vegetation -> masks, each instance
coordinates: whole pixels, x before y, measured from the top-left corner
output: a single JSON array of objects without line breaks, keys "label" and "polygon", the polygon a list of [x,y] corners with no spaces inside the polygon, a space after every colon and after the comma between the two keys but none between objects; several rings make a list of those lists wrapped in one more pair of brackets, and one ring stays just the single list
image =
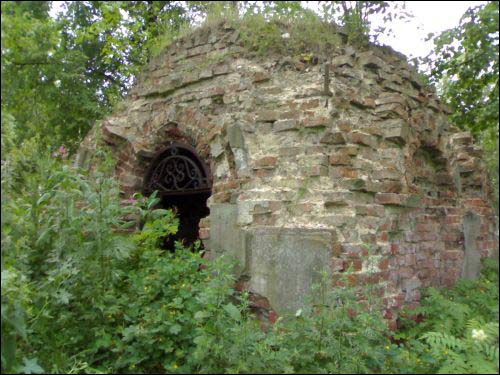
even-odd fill
[{"label": "vegetation", "polygon": [[413,319],[403,318],[402,328],[394,337],[403,341],[411,363],[416,364],[409,372],[450,373],[491,373],[498,372],[498,322],[499,316],[498,293],[498,262],[491,260],[485,260],[481,276],[477,281],[460,280],[453,289],[437,290],[431,287],[427,290],[420,306],[416,309],[407,312],[407,317],[411,315]]},{"label": "vegetation", "polygon": [[[243,38],[258,54],[283,45],[276,42],[276,22],[288,22],[298,51],[307,43],[312,48],[337,41],[320,37],[329,26],[317,24],[315,15],[301,8],[300,2],[266,2],[261,7],[252,2],[118,2],[64,2],[65,11],[54,18],[50,16],[51,2],[2,2],[2,73],[1,238],[2,249],[1,368],[4,373],[58,373],[243,372],[432,373],[439,372],[498,373],[498,266],[487,262],[478,281],[462,281],[450,290],[428,290],[418,310],[408,311],[400,329],[394,334],[387,329],[376,290],[348,287],[349,271],[339,282],[347,287],[331,289],[324,280],[314,288],[310,304],[295,313],[281,318],[267,330],[263,330],[249,309],[250,297],[244,293],[236,293],[229,260],[207,262],[199,251],[177,244],[174,253],[159,249],[161,239],[177,232],[178,221],[170,211],[154,209],[157,198],[137,196],[124,203],[113,177],[114,163],[104,148],[97,151],[99,169],[90,173],[73,168],[68,158],[93,123],[104,116],[125,95],[140,68],[150,57],[185,29],[228,12],[243,18],[247,31],[255,27],[269,36],[264,43],[242,29]],[[498,44],[498,3],[491,2],[469,10],[459,26],[436,38],[436,55],[432,63],[434,81],[442,79],[443,97],[454,108],[453,121],[483,139],[493,178],[498,182]],[[370,17],[382,13],[388,20],[405,15],[402,10],[392,8],[390,2],[374,1],[346,2],[320,2],[322,19],[342,26],[350,42],[363,43],[381,33],[370,28]],[[138,219],[141,229],[133,233],[129,231]]]},{"label": "vegetation", "polygon": [[488,163],[490,175],[495,191],[497,214],[498,208],[499,183],[498,179],[499,141],[498,137],[499,131],[499,64],[498,60],[499,40],[499,2],[491,1],[479,6],[469,8],[462,17],[459,25],[444,32],[437,36],[429,35],[433,40],[435,47],[432,54],[424,58],[422,62],[429,65],[431,69],[431,81],[440,85],[442,98],[454,109],[449,119],[463,130],[470,130],[475,137],[482,142]]}]

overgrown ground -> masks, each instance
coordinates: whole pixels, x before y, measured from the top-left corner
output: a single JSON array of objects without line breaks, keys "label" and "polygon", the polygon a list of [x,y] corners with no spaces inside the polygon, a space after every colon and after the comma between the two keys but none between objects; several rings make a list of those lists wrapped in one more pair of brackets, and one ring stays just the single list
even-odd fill
[{"label": "overgrown ground", "polygon": [[[74,169],[65,159],[65,149],[49,156],[33,144],[11,153],[2,166],[2,372],[42,373],[171,373],[326,373],[498,373],[498,265],[488,261],[478,282],[463,281],[451,290],[428,290],[420,308],[406,313],[402,329],[396,333],[388,331],[380,310],[381,301],[369,288],[360,291],[349,287],[330,289],[326,279],[313,289],[315,305],[308,305],[291,316],[283,316],[266,333],[248,310],[248,295],[234,293],[229,261],[206,262],[198,252],[178,245],[174,254],[159,249],[160,238],[176,232],[178,223],[170,211],[154,210],[155,197],[131,199],[125,207],[120,201],[118,188],[109,174],[114,164],[104,151],[98,152],[101,168],[90,175]],[[144,224],[141,231],[128,234],[124,229],[131,224],[123,219],[132,213]]]}]

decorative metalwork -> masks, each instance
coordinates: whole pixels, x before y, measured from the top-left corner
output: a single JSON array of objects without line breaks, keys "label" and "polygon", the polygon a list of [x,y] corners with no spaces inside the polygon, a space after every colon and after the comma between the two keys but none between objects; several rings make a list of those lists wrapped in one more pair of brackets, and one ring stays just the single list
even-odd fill
[{"label": "decorative metalwork", "polygon": [[156,190],[161,194],[179,194],[194,193],[210,191],[211,185],[208,170],[203,162],[197,156],[195,151],[188,146],[173,144],[159,155],[153,162],[151,167],[146,177],[145,192],[149,194]]}]

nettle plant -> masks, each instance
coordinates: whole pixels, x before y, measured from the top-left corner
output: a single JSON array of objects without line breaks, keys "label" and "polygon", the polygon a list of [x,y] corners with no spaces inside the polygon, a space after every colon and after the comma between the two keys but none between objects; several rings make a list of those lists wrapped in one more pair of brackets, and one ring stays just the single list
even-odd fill
[{"label": "nettle plant", "polygon": [[[32,364],[30,357],[37,357],[40,363],[47,361],[54,371],[66,368],[68,359],[66,347],[73,344],[76,351],[90,339],[89,330],[82,329],[85,321],[98,321],[99,313],[89,314],[89,306],[98,305],[104,293],[104,286],[113,276],[110,265],[115,260],[126,258],[131,249],[131,243],[118,233],[117,229],[128,224],[122,219],[127,209],[120,205],[118,188],[107,176],[112,168],[112,161],[103,154],[97,156],[103,159],[102,167],[90,178],[73,169],[66,161],[62,160],[66,155],[61,152],[50,154],[36,147],[13,155],[5,160],[6,174],[2,167],[2,189],[4,184],[10,188],[3,192],[9,198],[2,202],[2,276],[10,280],[12,275],[17,275],[19,288],[28,289],[22,293],[30,298],[23,298],[23,310],[16,315],[23,318],[23,324],[13,323],[3,312],[20,311],[19,303],[10,298],[2,299],[2,327],[14,327],[10,334],[2,335],[2,341],[13,342],[6,356],[2,351],[2,370],[29,371],[24,367],[19,367],[22,362]],[[15,292],[2,289],[2,297]]]},{"label": "nettle plant", "polygon": [[[158,201],[156,196],[122,201],[117,183],[112,177],[114,162],[104,150],[98,150],[99,167],[89,175],[73,168],[59,154],[48,155],[33,147],[32,154],[27,149],[19,159],[11,158],[11,168],[2,171],[2,186],[16,186],[2,195],[2,270],[2,296],[2,371],[13,372],[151,372],[187,371],[186,362],[195,347],[194,339],[197,327],[210,317],[235,308],[228,299],[234,280],[228,270],[230,266],[221,260],[205,264],[198,249],[187,249],[178,243],[175,253],[159,248],[162,237],[177,233],[178,221],[170,211],[153,209]],[[142,230],[134,234],[127,233],[127,228],[136,223],[127,219],[132,215],[141,220]]]}]

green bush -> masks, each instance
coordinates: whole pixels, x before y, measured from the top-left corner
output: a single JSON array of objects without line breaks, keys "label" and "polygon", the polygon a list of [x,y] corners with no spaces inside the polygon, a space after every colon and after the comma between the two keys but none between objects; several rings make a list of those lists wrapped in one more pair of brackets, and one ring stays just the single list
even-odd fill
[{"label": "green bush", "polygon": [[401,349],[411,354],[409,362],[413,364],[413,372],[426,373],[498,373],[499,367],[498,360],[498,263],[490,259],[485,259],[480,278],[474,281],[468,280],[460,280],[452,289],[440,289],[430,288],[425,292],[420,306],[413,310],[405,312],[407,316],[417,317],[417,319],[403,319],[403,329],[397,334],[397,338],[404,340],[405,344]]},{"label": "green bush", "polygon": [[[153,195],[147,200],[129,200],[130,206],[123,206],[117,184],[109,175],[114,163],[103,153],[100,168],[90,176],[84,176],[58,157],[31,157],[26,152],[25,168],[18,168],[19,160],[9,159],[13,166],[3,177],[6,186],[15,181],[19,191],[9,190],[2,205],[2,371],[38,371],[65,372],[69,371],[106,372],[135,371],[148,372],[169,371],[183,366],[194,347],[193,336],[201,317],[213,315],[224,305],[232,291],[229,287],[234,281],[221,261],[206,264],[204,269],[199,269],[205,262],[198,251],[192,251],[179,245],[173,254],[159,248],[160,239],[177,231],[178,221],[169,210],[151,210],[159,200]],[[143,230],[134,235],[123,233],[130,224],[125,218],[132,214],[144,220]]]}]

